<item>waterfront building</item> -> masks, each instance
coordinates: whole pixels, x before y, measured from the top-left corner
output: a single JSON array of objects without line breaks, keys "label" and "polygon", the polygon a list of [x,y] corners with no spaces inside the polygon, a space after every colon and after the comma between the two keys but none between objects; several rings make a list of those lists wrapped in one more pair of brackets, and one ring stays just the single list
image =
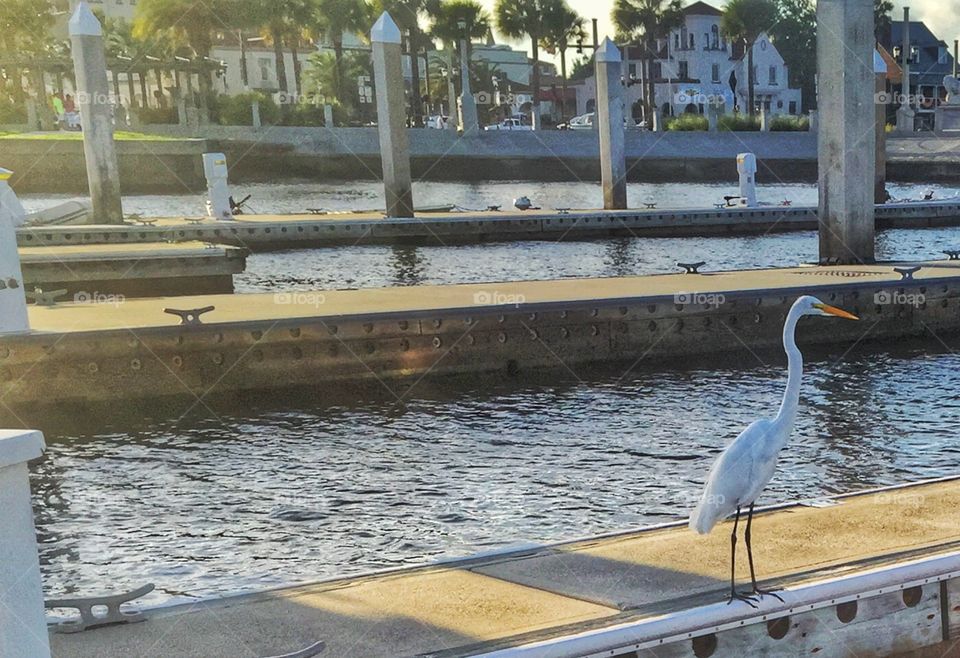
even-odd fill
[{"label": "waterfront building", "polygon": [[[676,116],[683,113],[705,114],[708,102],[716,102],[728,114],[736,108],[746,113],[748,99],[747,60],[743,44],[729,42],[720,31],[722,11],[702,1],[684,8],[682,25],[671,32],[668,38],[659,40],[657,56],[652,67],[655,91],[655,104],[663,116]],[[788,67],[767,34],[761,34],[753,46],[754,72],[754,98],[757,109],[762,108],[774,115],[800,113],[802,96],[799,89],[790,88],[788,82]],[[643,102],[647,84],[642,84],[644,72],[641,48],[633,44],[621,44],[624,55],[624,77],[629,81],[626,93],[629,113],[637,120],[643,119]],[[592,112],[595,106],[595,80],[591,76],[576,85],[578,114]]]},{"label": "waterfront building", "polygon": [[[932,130],[934,126],[934,115],[936,108],[946,97],[946,90],[943,84],[943,77],[953,73],[953,58],[947,43],[935,35],[923,21],[910,21],[910,52],[908,56],[910,71],[910,92],[915,96],[914,108],[916,112],[916,128],[922,130]],[[896,77],[891,80],[896,99],[900,99],[904,91],[901,76],[904,53],[902,51],[904,21],[892,21],[888,33],[881,36],[881,44],[891,55],[898,66]],[[900,106],[898,101],[892,110]]]}]

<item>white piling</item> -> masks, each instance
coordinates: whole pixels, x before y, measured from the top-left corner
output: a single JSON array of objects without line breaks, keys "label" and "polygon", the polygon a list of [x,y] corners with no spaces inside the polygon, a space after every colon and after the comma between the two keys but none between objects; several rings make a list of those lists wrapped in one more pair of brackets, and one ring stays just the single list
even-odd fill
[{"label": "white piling", "polygon": [[86,2],[81,0],[69,21],[69,30],[77,89],[77,103],[80,113],[89,189],[93,208],[92,218],[95,223],[123,224],[119,170],[113,135],[113,111],[110,86],[108,80],[103,37],[101,25]]},{"label": "white piling", "polygon": [[607,37],[598,48],[595,57],[595,73],[597,96],[595,119],[598,124],[604,208],[608,210],[623,209],[627,208],[623,87],[621,80],[622,59],[619,48]]},{"label": "white piling", "polygon": [[260,104],[258,100],[253,100],[251,103],[252,126],[256,131],[262,127],[262,123],[260,109]]},{"label": "white piling", "polygon": [[476,101],[471,91],[469,69],[469,44],[467,38],[462,38],[461,43],[461,95],[459,101],[459,110],[460,124],[464,135],[476,134],[479,130],[478,114]]},{"label": "white piling", "polygon": [[414,217],[408,135],[406,125],[406,106],[404,84],[401,66],[402,59],[400,30],[388,13],[384,11],[371,30],[371,39],[377,106],[377,119],[386,203],[386,216],[391,217]]},{"label": "white piling", "polygon": [[13,172],[0,168],[0,335],[30,332],[22,271],[19,257],[15,227],[23,223],[25,215],[23,208],[9,184]]},{"label": "white piling", "polygon": [[323,107],[324,117],[324,127],[329,128],[335,127],[334,119],[333,106],[329,104],[325,104]]},{"label": "white piling", "polygon": [[0,597],[0,656],[24,658],[48,658],[50,654],[36,536],[31,499],[27,462],[43,455],[44,440],[41,432],[33,430],[0,430],[0,507],[3,511],[3,530],[0,534]]},{"label": "white piling", "polygon": [[756,158],[753,153],[740,153],[737,158],[737,167],[739,176],[740,206],[751,207],[757,207],[756,186],[756,179],[757,167]]},{"label": "white piling", "polygon": [[874,49],[873,58],[875,78],[875,133],[876,137],[875,156],[875,182],[874,203],[883,204],[887,201],[886,182],[886,105],[884,101],[887,95],[886,85],[887,65],[883,58],[878,51]]},{"label": "white piling", "polygon": [[903,26],[902,35],[903,39],[901,49],[902,56],[901,61],[902,74],[900,107],[897,112],[896,128],[898,133],[905,134],[910,134],[914,133],[915,117],[915,112],[912,106],[913,102],[911,95],[910,65],[909,60],[911,48],[910,41],[910,26],[909,7],[903,7]]}]

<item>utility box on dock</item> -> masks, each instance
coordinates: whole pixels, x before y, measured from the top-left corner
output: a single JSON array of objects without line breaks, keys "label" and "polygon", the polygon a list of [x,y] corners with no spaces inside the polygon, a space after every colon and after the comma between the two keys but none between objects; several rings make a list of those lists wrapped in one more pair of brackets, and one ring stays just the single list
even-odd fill
[{"label": "utility box on dock", "polygon": [[212,218],[228,220],[234,218],[228,181],[228,169],[226,161],[226,156],[222,153],[204,153],[203,158],[204,172],[207,184],[208,195],[207,206],[207,214]]},{"label": "utility box on dock", "polygon": [[757,207],[756,188],[756,183],[755,178],[757,170],[756,156],[752,153],[740,153],[737,158],[737,167],[739,176],[740,198],[740,206]]}]

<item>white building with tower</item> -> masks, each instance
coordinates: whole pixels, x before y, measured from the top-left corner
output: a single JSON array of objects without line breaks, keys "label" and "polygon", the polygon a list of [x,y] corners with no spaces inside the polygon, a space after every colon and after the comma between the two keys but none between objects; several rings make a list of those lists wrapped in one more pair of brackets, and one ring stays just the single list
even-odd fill
[{"label": "white building with tower", "polygon": [[[653,63],[652,72],[655,88],[655,104],[663,116],[676,116],[685,112],[704,114],[709,101],[722,105],[724,113],[732,113],[736,107],[745,114],[748,102],[747,59],[743,44],[730,42],[723,36],[720,26],[723,11],[701,1],[684,8],[682,25],[672,31],[667,39],[661,39],[658,44],[658,56]],[[799,114],[801,110],[801,90],[788,87],[788,67],[767,34],[762,34],[753,45],[755,105],[773,114]],[[640,84],[644,74],[641,48],[631,45],[621,45],[624,52],[624,77],[632,82],[625,91],[630,113],[636,119],[642,118],[642,102],[647,84]],[[593,111],[595,104],[595,84],[592,75],[577,85],[577,107],[580,114]]]}]

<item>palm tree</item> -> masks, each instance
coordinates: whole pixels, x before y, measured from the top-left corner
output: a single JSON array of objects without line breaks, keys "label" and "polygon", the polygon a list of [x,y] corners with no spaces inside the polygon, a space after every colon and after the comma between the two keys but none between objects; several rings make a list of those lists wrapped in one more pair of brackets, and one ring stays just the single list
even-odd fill
[{"label": "palm tree", "polygon": [[561,65],[561,75],[562,97],[560,108],[560,119],[565,120],[565,107],[567,92],[566,52],[570,43],[585,40],[587,36],[584,26],[586,20],[564,2],[561,10],[547,16],[544,35],[541,39],[541,45],[548,53],[559,52]]},{"label": "palm tree", "polygon": [[421,105],[420,72],[419,54],[426,43],[425,35],[420,25],[421,15],[426,13],[430,9],[435,6],[435,0],[374,0],[375,14],[379,14],[384,11],[388,12],[402,31],[408,34],[408,49],[410,53],[412,90],[411,99],[411,111],[416,127],[423,127],[423,121]]},{"label": "palm tree", "polygon": [[658,40],[669,36],[670,31],[682,23],[682,0],[616,0],[611,16],[614,25],[618,32],[618,40],[629,42],[637,42],[641,45],[646,89],[644,96],[645,117],[649,124],[656,105],[655,93],[654,62],[658,54]]},{"label": "palm tree", "polygon": [[[0,5],[0,57],[26,62],[45,52],[50,46],[49,30],[54,21],[54,6],[50,0],[1,0]],[[17,66],[9,66],[0,76],[0,91],[9,91],[14,102],[19,105],[24,101],[24,92],[22,80],[22,70]]]},{"label": "palm tree", "polygon": [[[470,63],[470,45],[472,40],[481,39],[490,32],[491,20],[489,15],[480,3],[475,0],[448,0],[444,2],[435,3],[428,7],[430,22],[429,36],[444,43],[446,48],[453,50],[461,39],[465,38],[467,45],[467,52],[459,55]],[[457,103],[454,98],[448,98],[448,105],[451,112]],[[443,63],[444,67],[453,65],[452,61]],[[453,78],[453,70],[447,73]]]},{"label": "palm tree", "polygon": [[[162,31],[168,33],[175,43],[190,50],[195,58],[203,59],[208,57],[213,44],[213,32],[224,31],[238,25],[242,15],[234,0],[140,0],[137,5],[134,23],[133,36],[146,41]],[[199,76],[202,98],[206,99],[212,91],[212,82],[209,69]]]},{"label": "palm tree", "polygon": [[335,60],[334,81],[337,98],[341,98],[343,93],[344,63],[343,34],[363,34],[369,29],[372,23],[372,9],[366,0],[316,0],[315,10],[313,21],[318,31],[322,32],[333,48]]},{"label": "palm tree", "polygon": [[249,1],[244,6],[246,15],[245,21],[250,27],[259,29],[265,41],[273,47],[279,90],[285,94],[289,91],[284,53],[284,45],[288,46],[293,54],[295,70],[295,91],[299,93],[299,77],[297,69],[297,47],[303,35],[304,27],[313,19],[316,9],[315,0],[257,0]]},{"label": "palm tree", "polygon": [[564,0],[496,0],[495,9],[497,28],[506,37],[518,40],[529,37],[531,41],[533,66],[531,86],[533,95],[532,108],[532,123],[535,130],[540,129],[540,65],[539,50],[540,42],[546,33],[544,24],[548,16],[561,10]]},{"label": "palm tree", "polygon": [[721,23],[721,32],[734,41],[740,41],[744,44],[747,60],[748,110],[750,116],[755,115],[754,98],[754,84],[753,46],[761,34],[768,30],[776,23],[778,16],[777,6],[770,0],[730,0],[724,7]]}]

